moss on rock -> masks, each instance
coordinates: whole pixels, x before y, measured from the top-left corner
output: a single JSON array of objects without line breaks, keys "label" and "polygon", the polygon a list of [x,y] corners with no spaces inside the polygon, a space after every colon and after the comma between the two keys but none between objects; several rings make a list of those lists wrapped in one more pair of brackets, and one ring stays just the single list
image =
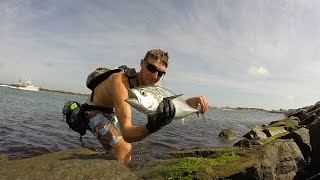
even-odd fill
[{"label": "moss on rock", "polygon": [[158,177],[160,176],[164,178],[183,179],[196,178],[200,176],[199,171],[204,168],[224,165],[227,163],[241,159],[240,158],[240,156],[235,154],[236,153],[228,153],[224,154],[219,157],[211,159],[212,158],[205,158],[189,157],[181,158],[155,170],[153,173],[154,176]]},{"label": "moss on rock", "polygon": [[286,130],[291,132],[292,131],[296,130],[299,122],[296,120],[289,118],[285,118],[287,119],[280,120],[276,122],[272,123],[265,128],[280,127],[284,127]]}]

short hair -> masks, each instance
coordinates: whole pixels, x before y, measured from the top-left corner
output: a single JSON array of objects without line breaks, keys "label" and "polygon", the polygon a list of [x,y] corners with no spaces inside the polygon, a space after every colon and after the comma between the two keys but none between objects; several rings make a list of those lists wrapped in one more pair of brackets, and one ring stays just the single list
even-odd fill
[{"label": "short hair", "polygon": [[168,67],[169,63],[168,59],[169,59],[168,53],[163,51],[160,49],[152,49],[154,50],[149,50],[146,55],[145,54],[144,60],[147,61],[150,59],[151,60],[158,60],[167,67]]}]

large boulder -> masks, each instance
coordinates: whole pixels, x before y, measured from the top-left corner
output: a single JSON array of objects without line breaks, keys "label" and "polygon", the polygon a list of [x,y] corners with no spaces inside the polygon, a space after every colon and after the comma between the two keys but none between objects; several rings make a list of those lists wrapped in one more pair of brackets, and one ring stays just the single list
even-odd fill
[{"label": "large boulder", "polygon": [[301,151],[303,155],[305,160],[309,163],[311,159],[312,148],[310,143],[310,139],[309,130],[305,128],[301,128],[297,130],[281,137],[279,138],[282,139],[293,139],[296,144],[297,144]]},{"label": "large boulder", "polygon": [[319,172],[320,162],[320,139],[319,141],[320,133],[320,120],[318,117],[313,123],[305,127],[309,130],[310,139],[310,143],[312,148],[311,161],[311,167],[318,170]]},{"label": "large boulder", "polygon": [[[186,153],[179,152],[175,155],[181,158],[171,160],[161,167],[157,167],[143,178],[150,179],[156,178],[165,179],[232,179],[259,179],[263,180],[268,179],[272,180],[275,179],[294,179],[297,175],[298,170],[304,167],[306,163],[300,149],[294,141],[290,139],[291,140],[275,140],[269,143],[260,146],[256,146],[253,148],[244,148],[236,147],[223,149],[219,148],[220,149],[205,150],[201,153],[197,150],[185,152]],[[196,155],[197,158],[184,157],[180,156]],[[205,154],[206,158],[199,156],[201,154]]]},{"label": "large boulder", "polygon": [[256,165],[248,166],[245,171],[232,175],[226,178],[235,179],[294,179],[296,176],[298,171],[306,165],[305,161],[301,152],[298,146],[291,140],[275,140],[271,142],[260,147],[259,148],[260,152],[258,157],[259,161],[254,164]]},{"label": "large boulder", "polygon": [[218,136],[222,139],[226,141],[230,141],[236,139],[236,134],[229,129],[224,129]]},{"label": "large boulder", "polygon": [[267,138],[267,135],[264,133],[262,128],[255,127],[243,136],[244,137],[248,139],[259,140],[261,139],[262,140]]},{"label": "large boulder", "polygon": [[275,135],[287,132],[283,127],[268,127],[263,130],[263,131],[268,137],[275,136]]},{"label": "large boulder", "polygon": [[0,179],[25,179],[23,180],[32,179],[129,179],[127,180],[140,179],[126,167],[115,160],[111,160],[106,154],[100,154],[97,152],[84,148],[77,148],[75,149],[67,150],[25,159],[17,160],[8,160],[0,161]]}]

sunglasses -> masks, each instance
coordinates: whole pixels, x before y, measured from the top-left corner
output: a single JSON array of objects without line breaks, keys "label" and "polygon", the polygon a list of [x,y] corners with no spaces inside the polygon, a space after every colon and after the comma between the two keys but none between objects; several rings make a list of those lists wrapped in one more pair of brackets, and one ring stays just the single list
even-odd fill
[{"label": "sunglasses", "polygon": [[166,72],[160,70],[155,66],[154,65],[149,63],[150,62],[144,61],[146,65],[146,69],[147,68],[149,72],[153,73],[158,72],[158,77],[160,77],[166,74]]}]

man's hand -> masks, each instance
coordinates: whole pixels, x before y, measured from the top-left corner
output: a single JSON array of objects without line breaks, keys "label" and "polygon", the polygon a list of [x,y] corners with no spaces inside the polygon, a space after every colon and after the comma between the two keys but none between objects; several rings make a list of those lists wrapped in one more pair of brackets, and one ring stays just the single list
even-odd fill
[{"label": "man's hand", "polygon": [[159,113],[160,112],[157,117],[148,117],[148,123],[146,124],[146,128],[152,133],[157,131],[172,122],[173,118],[175,115],[175,108],[173,103],[172,100],[167,100],[169,99],[164,98],[162,102],[160,104],[158,108]]},{"label": "man's hand", "polygon": [[198,106],[200,106],[200,110],[197,114],[199,117],[199,114],[203,115],[208,109],[208,102],[204,96],[195,96],[197,97],[192,97],[186,100],[187,104],[196,109],[198,109]]}]

